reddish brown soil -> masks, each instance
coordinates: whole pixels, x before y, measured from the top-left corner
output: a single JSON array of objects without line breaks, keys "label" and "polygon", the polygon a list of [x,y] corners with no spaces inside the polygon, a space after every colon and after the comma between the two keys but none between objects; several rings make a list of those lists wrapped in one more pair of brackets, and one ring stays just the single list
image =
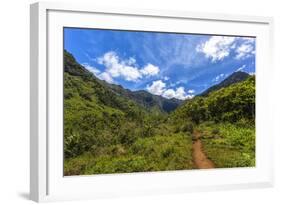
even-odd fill
[{"label": "reddish brown soil", "polygon": [[200,132],[196,130],[193,133],[193,160],[196,167],[196,168],[201,169],[208,169],[213,168],[215,167],[213,162],[209,159],[208,159],[203,150],[202,143],[200,139]]}]

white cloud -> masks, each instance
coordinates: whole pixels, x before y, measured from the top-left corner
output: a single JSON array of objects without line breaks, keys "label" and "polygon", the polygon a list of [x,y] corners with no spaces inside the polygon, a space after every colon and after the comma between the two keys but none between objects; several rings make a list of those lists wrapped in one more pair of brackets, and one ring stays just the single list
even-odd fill
[{"label": "white cloud", "polygon": [[96,75],[98,75],[100,72],[101,71],[96,68],[92,66],[87,63],[84,63],[81,65],[91,72]]},{"label": "white cloud", "polygon": [[172,89],[168,89],[166,90],[165,90],[162,96],[169,99],[174,98],[176,94],[175,92],[176,91]]},{"label": "white cloud", "polygon": [[113,82],[114,84],[114,81],[112,77],[106,72],[102,72],[104,73],[99,74],[97,77],[102,80],[106,80],[105,81],[112,84]]},{"label": "white cloud", "polygon": [[194,95],[188,94],[187,95],[183,87],[179,87],[175,89],[176,90],[169,88],[171,89],[166,89],[166,84],[160,80],[156,80],[158,81],[154,81],[150,86],[147,86],[147,90],[151,93],[155,95],[160,95],[164,97],[169,99],[174,98],[176,98],[182,100],[189,99],[194,97]]},{"label": "white cloud", "polygon": [[180,87],[175,90],[171,89],[169,89],[165,90],[165,91],[162,96],[169,99],[174,98],[182,100],[184,100],[188,98],[192,98],[194,96],[192,95],[187,95],[186,92],[185,92],[183,87]]},{"label": "white cloud", "polygon": [[254,74],[255,76],[255,72],[250,72],[249,75],[253,76]]},{"label": "white cloud", "polygon": [[158,67],[151,64],[147,64],[144,68],[139,71],[144,75],[153,76],[158,74],[160,70]]},{"label": "white cloud", "polygon": [[120,76],[123,76],[125,80],[130,81],[135,81],[142,77],[142,76],[138,70],[137,68],[129,66],[122,66],[124,67],[120,67],[119,73],[120,71]]},{"label": "white cloud", "polygon": [[245,37],[241,37],[243,38],[239,38],[243,40],[243,43],[238,47],[237,47],[236,51],[235,51],[237,55],[234,57],[239,60],[239,59],[243,59],[253,56],[255,53],[255,38]]},{"label": "white cloud", "polygon": [[246,65],[244,65],[240,67],[236,70],[236,72],[241,71],[245,69]]},{"label": "white cloud", "polygon": [[160,80],[156,80],[158,81],[154,81],[151,86],[147,86],[147,90],[151,93],[155,95],[162,95],[165,90],[166,84]]},{"label": "white cloud", "polygon": [[170,79],[168,76],[165,76],[163,79],[166,81]]},{"label": "white cloud", "polygon": [[196,91],[192,89],[191,89],[187,91],[187,93],[192,94]]},{"label": "white cloud", "polygon": [[106,69],[105,68],[105,72],[112,78],[115,78],[120,77],[126,80],[127,81],[137,81],[143,77],[144,76],[151,76],[156,75],[160,72],[158,67],[151,64],[147,64],[144,68],[140,69],[136,66],[136,61],[132,56],[128,59],[123,60],[119,58],[119,57],[115,52],[111,51],[106,53],[102,56],[103,57],[98,58],[98,63],[104,65]]},{"label": "white cloud", "polygon": [[98,58],[98,63],[102,64],[106,67],[106,71],[105,72],[112,77],[121,77],[128,81],[137,81],[140,77],[141,79],[141,75],[138,69],[139,68],[134,67],[130,65],[125,61],[120,61],[119,58],[115,52],[106,52],[103,57]]},{"label": "white cloud", "polygon": [[235,52],[238,54],[234,57],[237,59],[244,59],[250,57],[255,54],[254,46],[250,43],[248,42],[250,41],[247,41],[241,45],[237,48]]},{"label": "white cloud", "polygon": [[234,37],[214,36],[207,41],[197,46],[196,51],[204,53],[207,58],[211,58],[212,62],[216,62],[217,61],[222,60],[226,57],[229,56],[231,49],[233,49],[235,46],[234,42],[236,38]]},{"label": "white cloud", "polygon": [[255,41],[255,38],[245,37],[234,37],[218,36],[214,36],[210,38],[207,41],[201,44],[196,47],[196,51],[199,52],[204,53],[206,57],[211,59],[213,63],[214,62],[222,60],[230,55],[230,52],[233,51],[236,53],[235,59],[240,60],[240,59],[244,59],[250,57],[255,54],[255,49],[254,45]]},{"label": "white cloud", "polygon": [[187,95],[185,92],[183,87],[180,87],[176,89],[175,94],[175,98],[182,100],[189,99],[187,98],[191,98],[194,96],[192,95]]},{"label": "white cloud", "polygon": [[226,76],[226,75],[222,73],[223,74],[220,74],[217,76],[211,81],[216,82],[217,82],[222,79],[222,78]]},{"label": "white cloud", "polygon": [[101,74],[101,71],[94,67],[89,65],[90,64],[85,63],[83,64],[82,64],[85,68],[94,74],[95,74],[95,76],[102,80],[104,80],[109,83],[114,83],[114,81],[110,74],[106,72],[102,72]]},{"label": "white cloud", "polygon": [[135,65],[136,63],[136,59],[132,57],[130,57],[127,61],[126,59],[126,63],[129,65]]}]

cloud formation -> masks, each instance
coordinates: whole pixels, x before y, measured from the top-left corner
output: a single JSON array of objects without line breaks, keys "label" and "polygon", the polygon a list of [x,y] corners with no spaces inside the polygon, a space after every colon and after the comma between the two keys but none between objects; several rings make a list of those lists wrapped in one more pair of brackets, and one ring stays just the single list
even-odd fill
[{"label": "cloud formation", "polygon": [[160,71],[158,67],[153,65],[149,63],[150,64],[148,64],[142,69],[139,71],[144,75],[153,76],[158,74],[159,72]]},{"label": "cloud formation", "polygon": [[207,58],[209,58],[214,62],[221,60],[228,56],[229,56],[231,49],[235,40],[235,37],[216,36],[212,36],[209,40],[201,44],[196,47],[196,51],[204,53]]},{"label": "cloud formation", "polygon": [[255,49],[253,44],[248,41],[238,47],[236,50],[236,54],[238,54],[234,57],[239,60],[240,59],[244,59],[250,57],[255,54]]},{"label": "cloud formation", "polygon": [[106,72],[102,72],[96,68],[92,66],[87,63],[83,63],[82,66],[84,66],[87,70],[91,72],[97,77],[102,80],[106,80],[105,81],[112,84],[113,82],[114,84],[114,81],[112,77]]},{"label": "cloud formation", "polygon": [[100,74],[100,70],[99,70],[96,68],[92,66],[87,63],[83,63],[82,66],[86,68],[88,70],[96,75]]},{"label": "cloud formation", "polygon": [[158,81],[153,81],[153,83],[149,86],[147,86],[147,90],[151,93],[155,95],[161,95],[163,94],[165,90],[166,84],[160,80],[156,80]]},{"label": "cloud formation", "polygon": [[226,75],[222,73],[218,75],[211,81],[213,82],[217,82],[221,80],[225,77],[226,77]]},{"label": "cloud formation", "polygon": [[195,93],[195,90],[191,89],[187,91],[190,95],[191,94]]},{"label": "cloud formation", "polygon": [[169,99],[174,98],[182,100],[189,99],[193,98],[195,96],[191,94],[194,93],[194,90],[188,90],[192,92],[188,92],[189,94],[186,93],[184,89],[184,87],[179,87],[175,89],[176,90],[170,88],[168,89],[166,88],[166,84],[161,80],[156,80],[158,81],[153,81],[152,84],[147,86],[147,90],[151,93],[155,95],[160,95],[164,97]]},{"label": "cloud formation", "polygon": [[111,51],[106,53],[103,56],[98,58],[98,63],[105,66],[105,70],[103,76],[108,76],[105,78],[109,79],[113,79],[119,77],[127,81],[133,81],[135,82],[142,78],[146,76],[153,76],[158,74],[160,70],[158,67],[149,63],[141,69],[136,65],[136,61],[132,56],[128,59],[120,59],[120,58],[115,52]]},{"label": "cloud formation", "polygon": [[105,81],[111,84],[115,82],[114,81],[110,74],[106,72],[104,72],[100,74],[98,76],[96,76],[102,80],[106,80]]},{"label": "cloud formation", "polygon": [[200,53],[204,53],[204,54],[206,58],[210,58],[212,62],[215,62],[220,61],[229,56],[232,51],[235,52],[235,59],[240,60],[240,59],[244,59],[253,56],[255,53],[255,40],[254,38],[244,37],[237,37],[217,36],[212,36],[206,41],[200,44],[196,47],[196,51]]}]

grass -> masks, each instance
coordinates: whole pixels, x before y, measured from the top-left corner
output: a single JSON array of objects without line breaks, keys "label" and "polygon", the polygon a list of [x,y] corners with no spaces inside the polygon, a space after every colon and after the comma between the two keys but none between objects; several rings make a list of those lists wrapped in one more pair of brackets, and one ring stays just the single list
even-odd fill
[{"label": "grass", "polygon": [[214,162],[217,168],[243,167],[255,167],[255,131],[254,127],[249,126],[247,127],[243,127],[236,124],[224,123],[217,124],[209,123],[205,123],[199,126],[202,133],[202,140],[204,148],[204,151],[209,158]]},{"label": "grass", "polygon": [[[130,145],[119,144],[115,145],[100,147],[94,147],[83,154],[73,158],[66,159],[64,165],[64,173],[66,176],[73,175],[108,174],[113,173],[124,173],[154,171],[181,170],[194,169],[192,154],[192,140],[191,133],[182,131],[177,128],[163,124],[163,126],[159,125],[160,129],[155,131],[156,134],[151,137],[139,138]],[[214,162],[216,168],[251,167],[255,167],[255,131],[254,127],[237,124],[205,122],[196,127],[201,133],[201,137],[204,151],[208,158]],[[180,130],[176,134],[174,130]]]},{"label": "grass", "polygon": [[[158,130],[153,137],[139,138],[129,145],[120,144],[102,147],[92,147],[92,149],[85,153],[76,157],[66,159],[64,163],[64,175],[68,176],[73,175],[107,174],[114,173],[127,173],[153,171],[185,170],[194,168],[192,156],[192,140],[191,133],[180,131],[176,134],[174,129],[179,130],[165,124]],[[220,123],[206,122],[201,124],[196,128],[202,133],[201,137],[204,151],[208,158],[214,162],[216,168],[251,167],[255,167],[255,131],[254,127],[248,126],[241,126],[240,124]]]},{"label": "grass", "polygon": [[127,148],[121,145],[113,146],[97,151],[88,152],[75,158],[66,159],[64,163],[64,175],[74,175],[109,174],[110,173],[126,173],[135,172],[156,171],[193,169],[192,154],[192,145],[191,136],[185,133],[179,133],[168,136],[155,136],[147,138],[140,138]]}]

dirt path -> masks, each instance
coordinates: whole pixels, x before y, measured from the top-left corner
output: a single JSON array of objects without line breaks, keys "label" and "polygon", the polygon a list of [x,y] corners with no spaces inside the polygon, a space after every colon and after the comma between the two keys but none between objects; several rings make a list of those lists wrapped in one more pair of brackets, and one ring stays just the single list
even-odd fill
[{"label": "dirt path", "polygon": [[207,158],[207,157],[203,151],[202,144],[202,143],[200,139],[200,131],[199,133],[196,129],[193,133],[193,160],[195,164],[195,166],[199,169],[206,169],[213,168],[215,167],[213,162]]}]

